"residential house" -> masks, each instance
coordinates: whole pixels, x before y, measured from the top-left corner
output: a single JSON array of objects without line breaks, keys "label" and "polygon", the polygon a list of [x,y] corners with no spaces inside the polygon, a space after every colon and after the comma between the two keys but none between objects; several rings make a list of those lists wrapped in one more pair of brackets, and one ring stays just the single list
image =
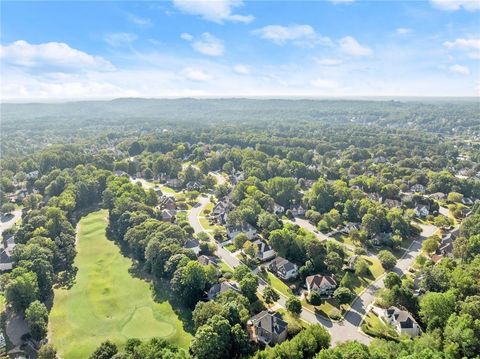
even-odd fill
[{"label": "residential house", "polygon": [[268,311],[263,311],[252,317],[247,323],[249,330],[250,337],[252,341],[266,345],[272,345],[281,343],[286,339],[288,330],[288,323],[284,321],[279,313],[272,313]]},{"label": "residential house", "polygon": [[359,223],[349,222],[347,223],[346,223],[344,227],[340,230],[341,233],[348,234],[353,230],[360,230],[361,228],[361,224]]},{"label": "residential house", "polygon": [[174,197],[164,195],[160,198],[160,202],[159,207],[161,209],[176,210],[177,207],[176,202]]},{"label": "residential house", "polygon": [[229,212],[235,208],[234,204],[227,198],[225,198],[215,204],[210,214],[210,218],[214,220],[216,223],[221,224],[225,224],[227,221],[227,216],[228,212]]},{"label": "residential house", "polygon": [[306,283],[308,294],[311,294],[312,291],[316,291],[320,295],[323,297],[330,297],[338,286],[337,282],[333,274],[329,276],[325,275],[315,274],[317,275],[308,276],[306,279]]},{"label": "residential house", "polygon": [[171,179],[167,179],[166,184],[168,186],[172,188],[177,189],[182,187],[182,183],[179,179],[175,178]]},{"label": "residential house", "polygon": [[199,182],[195,181],[191,181],[186,184],[186,189],[190,191],[199,191],[202,187],[202,186]]},{"label": "residential house", "polygon": [[383,202],[383,203],[386,207],[390,209],[394,208],[398,208],[401,207],[401,202],[399,200],[391,199],[385,199]]},{"label": "residential house", "polygon": [[274,203],[273,206],[273,212],[277,215],[278,215],[282,214],[285,210],[286,209],[282,206],[276,203]]},{"label": "residential house", "polygon": [[474,204],[472,203],[474,203],[472,199],[468,197],[463,197],[462,200],[462,204],[469,206]]},{"label": "residential house", "polygon": [[409,312],[400,309],[396,307],[392,306],[387,309],[383,312],[382,318],[386,323],[394,326],[397,333],[401,335],[404,334],[408,335],[412,337],[419,335],[421,331],[421,328]]},{"label": "residential house", "polygon": [[384,245],[388,246],[392,244],[392,233],[387,233],[384,232],[376,234],[371,240],[373,246],[380,246]]},{"label": "residential house", "polygon": [[26,174],[26,176],[27,180],[31,180],[36,179],[39,177],[39,171],[37,170],[33,171],[32,171]]},{"label": "residential house", "polygon": [[227,236],[231,239],[234,239],[238,234],[243,233],[251,240],[255,238],[257,234],[257,232],[255,228],[251,225],[245,222],[241,225],[227,225],[226,228],[227,232]]},{"label": "residential house", "polygon": [[265,242],[259,239],[251,243],[255,246],[256,250],[256,256],[258,260],[262,261],[266,261],[271,259],[275,257],[276,253],[270,245]]},{"label": "residential house", "polygon": [[352,255],[354,256],[349,257],[346,264],[342,267],[343,270],[348,271],[355,271],[355,265],[357,261],[358,257],[357,255]]},{"label": "residential house", "polygon": [[155,186],[154,191],[159,198],[162,198],[163,197],[163,193],[160,187],[156,187]]},{"label": "residential house", "polygon": [[161,219],[161,220],[165,222],[171,222],[171,223],[175,222],[176,216],[176,210],[164,209],[160,211]]},{"label": "residential house", "polygon": [[305,183],[305,187],[308,188],[314,187],[313,186],[315,182],[315,180],[310,179],[306,179],[304,183]]},{"label": "residential house", "polygon": [[191,239],[189,240],[187,240],[183,247],[186,249],[188,249],[192,250],[195,254],[197,256],[198,256],[201,250],[200,249],[200,245],[198,241]]},{"label": "residential house", "polygon": [[0,250],[0,272],[6,272],[12,270],[14,262],[14,258],[13,254],[16,244],[14,240],[14,236],[11,236],[7,238],[3,238],[2,243],[2,247]]},{"label": "residential house", "polygon": [[218,258],[213,256],[201,255],[198,258],[199,263],[200,263],[203,265],[210,265],[210,264],[216,267],[217,265],[218,267]]},{"label": "residential house", "polygon": [[386,157],[380,156],[378,157],[373,158],[373,163],[379,164],[386,163],[387,161]]},{"label": "residential house", "polygon": [[298,266],[284,258],[280,257],[277,257],[273,260],[272,260],[268,266],[269,270],[275,274],[278,277],[285,280],[288,280],[296,277],[298,273]]},{"label": "residential house", "polygon": [[430,198],[438,201],[440,201],[445,200],[447,196],[446,195],[445,193],[441,192],[437,192],[432,194],[431,193]]},{"label": "residential house", "polygon": [[216,283],[211,287],[207,293],[207,299],[209,300],[213,300],[223,293],[230,290],[240,293],[240,289],[237,283],[235,282],[234,282],[225,281],[220,283]]},{"label": "residential house", "polygon": [[430,212],[427,206],[423,205],[417,205],[414,209],[415,216],[421,218],[423,218],[429,215]]},{"label": "residential house", "polygon": [[296,205],[298,206],[292,206],[290,209],[294,217],[300,217],[304,216],[306,211],[301,205]]},{"label": "residential house", "polygon": [[425,193],[425,186],[424,186],[420,184],[416,184],[414,185],[410,188],[410,190],[411,192],[416,193]]},{"label": "residential house", "polygon": [[235,185],[239,182],[244,180],[245,178],[245,176],[243,172],[237,171],[230,176],[231,182],[234,186]]}]

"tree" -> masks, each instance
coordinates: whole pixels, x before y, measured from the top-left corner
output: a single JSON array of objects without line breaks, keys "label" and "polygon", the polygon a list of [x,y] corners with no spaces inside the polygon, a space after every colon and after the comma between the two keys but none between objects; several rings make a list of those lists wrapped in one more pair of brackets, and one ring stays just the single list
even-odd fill
[{"label": "tree", "polygon": [[380,232],[380,222],[379,218],[375,215],[370,213],[368,213],[363,216],[362,221],[362,225],[365,229],[370,237]]},{"label": "tree", "polygon": [[243,277],[239,283],[239,285],[243,295],[248,298],[251,302],[255,301],[257,299],[256,294],[258,286],[258,280],[253,274],[249,273]]},{"label": "tree", "polygon": [[8,303],[12,305],[13,309],[18,313],[22,312],[34,301],[38,299],[39,291],[36,274],[22,267],[16,267],[11,273],[6,275],[5,297]]},{"label": "tree", "polygon": [[355,264],[355,273],[357,276],[361,276],[361,277],[370,275],[371,274],[370,269],[368,263],[362,258],[358,258]]},{"label": "tree", "polygon": [[429,254],[435,252],[438,248],[440,240],[440,238],[436,235],[434,235],[424,240],[422,244],[422,249],[425,253]]},{"label": "tree", "polygon": [[248,238],[246,234],[245,233],[241,233],[234,237],[234,244],[236,249],[242,249],[244,245],[248,240]]},{"label": "tree", "polygon": [[387,270],[389,270],[395,267],[397,260],[396,258],[390,251],[386,250],[382,250],[378,253],[378,257],[383,267]]},{"label": "tree", "polygon": [[386,288],[389,289],[393,288],[395,286],[401,286],[402,282],[400,277],[397,273],[393,272],[388,272],[384,279],[384,283]]},{"label": "tree", "polygon": [[458,315],[454,313],[449,318],[446,325],[444,333],[445,337],[445,351],[449,357],[456,358],[473,358],[480,353],[480,341],[478,340],[480,337],[480,320],[475,320],[471,315],[467,314]]},{"label": "tree", "polygon": [[205,271],[202,265],[196,261],[189,261],[186,265],[177,269],[171,281],[172,287],[176,292],[181,294],[183,298],[188,305],[193,305],[199,300],[207,282],[207,279]]},{"label": "tree", "polygon": [[90,357],[90,359],[111,359],[118,351],[117,346],[113,343],[108,340],[102,343],[101,343],[99,347],[94,351]]},{"label": "tree", "polygon": [[429,330],[437,328],[443,329],[450,315],[455,311],[456,297],[453,291],[448,291],[444,293],[427,292],[420,301],[420,309],[419,314]]},{"label": "tree", "polygon": [[463,194],[456,192],[450,192],[447,197],[447,201],[455,203],[459,203],[461,202],[463,198]]},{"label": "tree", "polygon": [[336,272],[340,270],[342,266],[343,262],[342,258],[340,256],[337,252],[332,251],[327,254],[327,255],[325,259],[325,263],[327,266],[328,270],[332,272]]},{"label": "tree", "polygon": [[57,353],[54,347],[50,344],[44,344],[40,349],[37,354],[37,358],[40,359],[57,359]]},{"label": "tree", "polygon": [[302,306],[301,302],[298,297],[297,297],[293,295],[289,296],[286,302],[286,309],[292,314],[296,316],[300,315],[300,314],[302,310]]},{"label": "tree", "polygon": [[4,203],[1,207],[1,212],[6,215],[7,214],[9,214],[15,210],[15,208],[14,204],[10,203]]},{"label": "tree", "polygon": [[267,304],[271,304],[277,301],[280,297],[278,293],[270,286],[266,286],[263,291],[263,296],[264,300]]},{"label": "tree", "polygon": [[44,304],[37,300],[29,305],[25,312],[25,318],[32,336],[35,340],[39,341],[45,337],[47,333],[48,314],[48,310]]},{"label": "tree", "polygon": [[343,287],[338,287],[333,294],[333,298],[337,300],[341,304],[346,304],[351,302],[355,296],[355,295],[349,288]]},{"label": "tree", "polygon": [[310,304],[314,305],[315,306],[320,305],[322,301],[322,297],[321,296],[318,292],[318,291],[313,290],[315,291],[311,291],[311,292],[308,299]]},{"label": "tree", "polygon": [[201,301],[197,303],[197,304],[192,314],[192,318],[196,329],[203,325],[207,323],[209,319],[218,314],[222,314],[224,310],[223,306],[215,301],[209,301],[205,302]]},{"label": "tree", "polygon": [[247,265],[241,264],[235,268],[233,274],[233,278],[237,281],[241,281],[245,276],[251,272]]},{"label": "tree", "polygon": [[227,358],[230,347],[230,333],[231,329],[230,325],[226,319],[218,315],[216,315],[210,319],[207,324],[201,326],[197,331],[192,341],[190,348],[194,358],[201,359],[214,359]]}]

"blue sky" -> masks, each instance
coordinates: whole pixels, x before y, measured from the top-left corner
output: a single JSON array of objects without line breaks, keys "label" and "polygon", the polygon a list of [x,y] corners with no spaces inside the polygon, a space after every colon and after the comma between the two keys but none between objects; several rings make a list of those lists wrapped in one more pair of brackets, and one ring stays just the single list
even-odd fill
[{"label": "blue sky", "polygon": [[1,49],[0,53],[2,77],[1,95],[3,99],[63,99],[110,98],[128,96],[160,97],[213,96],[480,96],[480,0],[380,1],[345,0],[329,1],[261,1],[251,2],[238,0],[198,1],[173,0],[160,2],[2,2]]}]

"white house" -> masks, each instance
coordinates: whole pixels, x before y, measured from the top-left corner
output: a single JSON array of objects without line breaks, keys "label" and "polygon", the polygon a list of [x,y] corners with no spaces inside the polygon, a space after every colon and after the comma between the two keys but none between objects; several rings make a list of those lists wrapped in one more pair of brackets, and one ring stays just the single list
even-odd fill
[{"label": "white house", "polygon": [[269,270],[275,274],[278,277],[285,280],[288,280],[297,276],[298,272],[298,266],[284,258],[280,257],[276,257],[268,266]]},{"label": "white house", "polygon": [[422,218],[428,216],[429,214],[430,213],[428,208],[424,205],[419,205],[414,208],[414,212],[416,216]]},{"label": "white house", "polygon": [[285,210],[286,209],[282,206],[276,203],[274,203],[273,206],[273,212],[278,215],[283,213]]},{"label": "white house", "polygon": [[416,185],[413,185],[410,189],[411,192],[416,193],[414,192],[421,193],[425,193],[425,187],[423,185],[419,184],[414,184]]},{"label": "white house", "polygon": [[318,274],[316,275],[308,276],[306,279],[306,283],[308,294],[311,294],[312,291],[316,291],[319,294],[324,297],[330,297],[338,286],[334,275],[328,276]]},{"label": "white house", "polygon": [[421,330],[420,326],[418,324],[408,311],[400,310],[399,308],[392,306],[384,311],[382,315],[382,319],[388,324],[393,325],[399,334],[406,334],[412,337],[416,336],[420,334]]},{"label": "white house", "polygon": [[234,239],[238,234],[243,233],[247,236],[250,240],[255,238],[257,232],[255,228],[246,222],[241,225],[230,225],[226,226],[227,234],[230,239]]},{"label": "white house", "polygon": [[199,255],[200,251],[200,246],[198,241],[194,240],[187,240],[184,246],[184,248],[192,250],[195,254],[197,256]]},{"label": "white house", "polygon": [[291,207],[291,211],[294,217],[303,216],[304,216],[306,211],[305,210],[301,205],[297,205],[299,206],[293,206]]},{"label": "white house", "polygon": [[266,261],[271,259],[275,257],[276,253],[270,245],[260,240],[257,240],[252,243],[256,248],[256,257],[261,261]]}]

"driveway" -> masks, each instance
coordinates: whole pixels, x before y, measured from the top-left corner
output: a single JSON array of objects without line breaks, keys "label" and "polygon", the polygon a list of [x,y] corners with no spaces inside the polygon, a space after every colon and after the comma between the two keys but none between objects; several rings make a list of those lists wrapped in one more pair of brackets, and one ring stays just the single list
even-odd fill
[{"label": "driveway", "polygon": [[11,213],[12,214],[5,215],[1,215],[0,218],[0,235],[5,230],[9,229],[10,228],[21,218],[22,212],[21,210],[16,210]]}]

